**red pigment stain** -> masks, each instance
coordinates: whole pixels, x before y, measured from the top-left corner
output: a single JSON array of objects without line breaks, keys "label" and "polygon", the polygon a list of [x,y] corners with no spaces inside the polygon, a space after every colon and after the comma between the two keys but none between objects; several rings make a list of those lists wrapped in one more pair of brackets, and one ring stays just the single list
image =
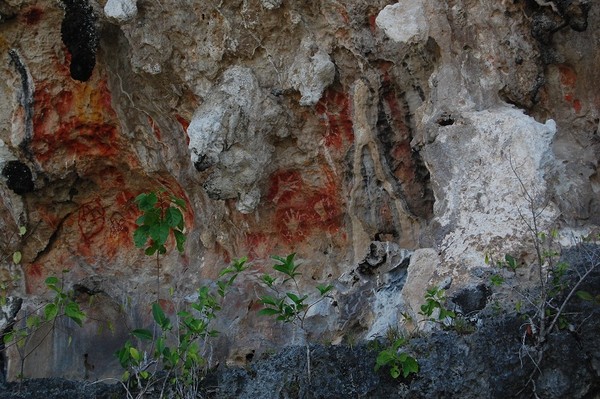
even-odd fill
[{"label": "red pigment stain", "polygon": [[43,273],[42,267],[39,263],[34,263],[29,265],[26,269],[26,273],[29,277],[38,278],[42,277]]},{"label": "red pigment stain", "polygon": [[44,268],[41,264],[37,263],[33,263],[24,268],[25,278],[25,287],[26,293],[30,294],[34,292],[39,290],[43,280],[47,275],[48,272],[43,270]]},{"label": "red pigment stain", "polygon": [[345,139],[348,143],[353,143],[353,126],[350,112],[349,99],[347,94],[329,89],[320,100],[315,107],[317,113],[320,117],[320,123],[325,129],[325,146],[339,150],[342,148]]},{"label": "red pigment stain", "polygon": [[577,79],[577,75],[573,69],[565,65],[561,65],[560,67],[559,65],[560,81],[563,86],[571,87],[574,87],[576,83]]},{"label": "red pigment stain", "polygon": [[303,179],[298,171],[278,171],[272,175],[270,179],[271,183],[267,199],[275,204],[289,202],[296,194],[302,190],[303,186]]},{"label": "red pigment stain", "polygon": [[153,119],[149,116],[148,117],[148,122],[152,128],[154,133],[156,137],[159,141],[163,139],[161,137],[161,133],[160,129]]},{"label": "red pigment stain", "polygon": [[111,157],[119,154],[118,143],[119,136],[116,123],[113,123],[115,114],[110,105],[110,95],[105,82],[101,80],[96,87],[85,85],[66,84],[58,90],[44,82],[40,83],[35,93],[34,135],[31,145],[33,151],[40,162],[44,163],[53,159],[74,159],[91,156],[100,157]]},{"label": "red pigment stain", "polygon": [[376,19],[377,15],[373,14],[372,14],[368,17],[370,29],[372,33],[375,33],[377,28],[376,23]]},{"label": "red pigment stain", "polygon": [[325,171],[327,182],[325,186],[313,188],[304,187],[302,181],[294,178],[296,173],[280,172],[278,176],[291,177],[282,188],[281,180],[277,180],[277,189],[269,193],[277,205],[274,216],[277,233],[289,244],[297,243],[306,239],[315,231],[326,231],[334,233],[339,231],[341,220],[341,213],[339,199],[339,188],[329,174]]},{"label": "red pigment stain", "polygon": [[41,139],[37,139],[33,141],[31,146],[35,153],[38,160],[42,163],[58,158],[69,159],[69,155],[76,158],[91,157],[112,157],[118,154],[119,150],[114,145],[118,137],[117,130],[115,126],[108,124],[86,123],[79,120],[76,120],[69,123],[61,124],[56,132],[54,137],[46,136]]},{"label": "red pigment stain", "polygon": [[134,207],[134,196],[131,192],[127,191],[123,191],[116,196],[115,201],[118,206],[123,207],[130,209]]},{"label": "red pigment stain", "polygon": [[576,113],[580,113],[582,106],[581,101],[577,99],[575,99],[572,93],[568,93],[564,96],[564,100],[572,105],[573,109]]},{"label": "red pigment stain", "polygon": [[251,233],[246,235],[245,240],[245,246],[248,250],[248,256],[250,260],[259,259],[264,258],[269,256],[273,248],[269,241],[268,237],[262,233]]},{"label": "red pigment stain", "polygon": [[187,132],[190,122],[177,113],[175,116],[175,117],[182,127],[186,136],[186,143],[189,147],[190,140],[189,136]]},{"label": "red pigment stain", "polygon": [[177,113],[175,116],[176,119],[181,125],[186,132],[189,126],[190,122]]},{"label": "red pigment stain", "polygon": [[30,25],[34,25],[40,22],[41,19],[43,15],[43,11],[39,8],[35,7],[31,7],[31,8],[24,12],[23,14],[23,18],[26,24]]},{"label": "red pigment stain", "polygon": [[92,238],[98,234],[104,229],[105,221],[105,210],[101,203],[99,198],[84,204],[80,207],[78,215],[78,225],[81,235],[87,243]]},{"label": "red pigment stain", "polygon": [[165,299],[159,299],[158,301],[159,305],[164,312],[168,314],[174,314],[175,310],[175,305],[173,301]]}]

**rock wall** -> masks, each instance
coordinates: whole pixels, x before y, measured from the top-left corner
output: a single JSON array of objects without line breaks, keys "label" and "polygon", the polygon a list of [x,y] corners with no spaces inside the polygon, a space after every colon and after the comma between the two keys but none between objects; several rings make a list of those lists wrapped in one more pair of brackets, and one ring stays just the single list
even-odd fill
[{"label": "rock wall", "polygon": [[[219,326],[223,332],[213,357],[243,364],[248,354],[306,339],[300,334],[256,316],[261,273],[270,269],[269,255],[296,252],[304,262],[302,287],[312,287],[315,281],[333,281],[335,305],[316,307],[307,321],[308,339],[337,343],[350,335],[365,338],[380,335],[406,312],[415,315],[426,288],[447,281],[451,291],[485,282],[484,253],[515,251],[527,259],[529,233],[521,216],[529,205],[522,186],[535,198],[541,229],[558,226],[564,236],[592,233],[600,222],[598,165],[600,106],[599,71],[600,5],[584,0],[478,2],[469,0],[335,1],[229,0],[225,1],[135,0],[4,0],[0,2],[0,67],[4,78],[0,83],[0,144],[2,245],[5,256],[18,249],[23,255],[19,266],[3,255],[2,275],[13,296],[26,298],[24,309],[33,308],[49,295],[43,284],[48,275],[64,275],[66,286],[75,289],[82,304],[93,298],[89,320],[82,330],[68,324],[55,331],[25,372],[31,376],[57,375],[92,379],[114,374],[117,364],[111,353],[123,342],[129,329],[150,324],[149,304],[159,296],[164,306],[174,311],[199,285],[212,280],[232,259],[247,255],[254,263],[229,298]],[[173,251],[162,259],[160,268],[132,244],[138,210],[132,200],[140,193],[163,188],[185,199],[188,240],[184,254]],[[19,239],[18,226],[27,226],[27,234]]]}]

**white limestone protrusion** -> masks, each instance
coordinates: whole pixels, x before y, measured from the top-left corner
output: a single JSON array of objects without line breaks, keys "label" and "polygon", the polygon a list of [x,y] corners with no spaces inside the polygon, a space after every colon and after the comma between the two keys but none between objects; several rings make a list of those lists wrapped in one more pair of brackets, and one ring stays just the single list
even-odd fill
[{"label": "white limestone protrusion", "polygon": [[423,0],[404,0],[395,4],[386,6],[379,14],[376,19],[376,25],[392,40],[399,43],[418,43],[425,42],[429,35],[429,25],[426,16]]},{"label": "white limestone protrusion", "polygon": [[104,12],[107,17],[115,20],[120,23],[129,21],[134,18],[137,14],[137,7],[136,0],[108,0],[104,8]]}]

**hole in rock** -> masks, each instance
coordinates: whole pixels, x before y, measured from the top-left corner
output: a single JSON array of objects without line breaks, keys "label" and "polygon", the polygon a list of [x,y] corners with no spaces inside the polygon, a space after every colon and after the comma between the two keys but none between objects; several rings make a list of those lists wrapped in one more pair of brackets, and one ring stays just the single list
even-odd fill
[{"label": "hole in rock", "polygon": [[450,114],[443,113],[436,121],[436,123],[440,126],[450,126],[454,124],[456,122],[455,121],[451,116]]},{"label": "hole in rock", "polygon": [[7,187],[17,194],[21,195],[34,191],[34,185],[31,171],[28,166],[19,161],[14,160],[8,162],[4,167],[1,174],[7,178]]},{"label": "hole in rock", "polygon": [[491,291],[489,287],[483,284],[480,284],[474,287],[467,287],[456,293],[452,298],[452,302],[459,306],[463,314],[468,315],[478,312],[485,308],[487,301],[491,294]]}]

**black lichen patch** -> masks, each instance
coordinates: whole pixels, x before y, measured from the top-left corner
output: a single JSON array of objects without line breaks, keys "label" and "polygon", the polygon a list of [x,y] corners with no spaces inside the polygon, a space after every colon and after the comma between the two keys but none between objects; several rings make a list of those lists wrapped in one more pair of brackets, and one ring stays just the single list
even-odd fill
[{"label": "black lichen patch", "polygon": [[70,73],[72,78],[83,82],[87,81],[91,77],[96,61],[96,52],[98,45],[98,33],[96,25],[97,18],[92,8],[86,0],[62,0],[65,7],[65,15],[61,27],[62,40],[71,55],[70,68]]},{"label": "black lichen patch", "polygon": [[4,167],[1,174],[7,178],[7,186],[17,194],[21,195],[34,191],[34,185],[31,170],[26,165],[19,161],[14,160],[8,162]]}]

